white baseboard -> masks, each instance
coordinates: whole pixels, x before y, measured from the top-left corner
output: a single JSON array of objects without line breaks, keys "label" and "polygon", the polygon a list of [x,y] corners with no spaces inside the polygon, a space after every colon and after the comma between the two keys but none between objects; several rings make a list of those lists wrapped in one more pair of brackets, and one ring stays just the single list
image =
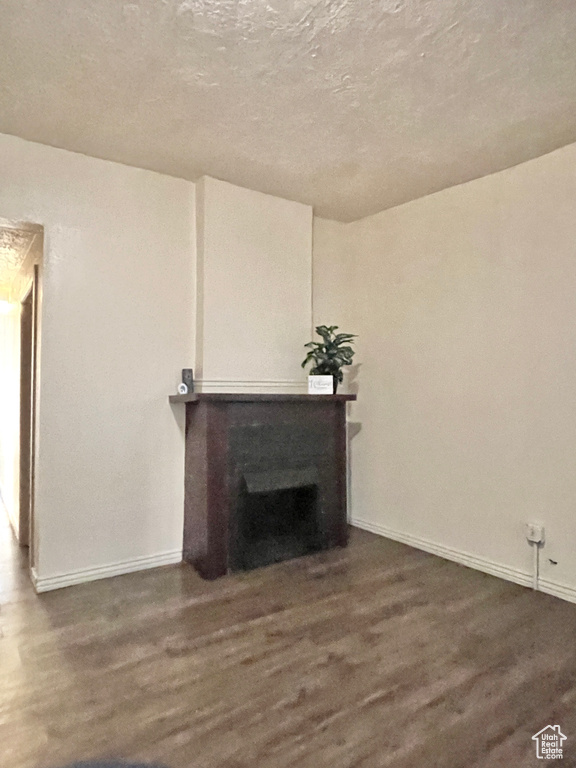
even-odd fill
[{"label": "white baseboard", "polygon": [[[527,587],[532,587],[532,574],[459,550],[441,545],[437,543],[408,534],[396,531],[380,524],[371,523],[354,517],[350,521],[351,525],[401,543],[502,579]],[[545,593],[576,604],[576,588],[541,578],[539,582],[539,590]]]},{"label": "white baseboard", "polygon": [[539,591],[549,594],[569,602],[576,603],[576,588],[565,585],[546,579],[539,579]]},{"label": "white baseboard", "polygon": [[41,593],[83,583],[158,567],[180,563],[182,559],[182,549],[151,556],[140,557],[125,561],[93,568],[83,569],[58,575],[43,577],[38,576],[35,569],[31,570],[32,581],[36,592]]},{"label": "white baseboard", "polygon": [[195,389],[199,392],[212,392],[216,393],[220,392],[233,393],[268,393],[273,392],[294,394],[307,393],[307,378],[303,376],[303,380],[262,380],[254,381],[232,380],[213,380],[199,379],[195,381]]}]

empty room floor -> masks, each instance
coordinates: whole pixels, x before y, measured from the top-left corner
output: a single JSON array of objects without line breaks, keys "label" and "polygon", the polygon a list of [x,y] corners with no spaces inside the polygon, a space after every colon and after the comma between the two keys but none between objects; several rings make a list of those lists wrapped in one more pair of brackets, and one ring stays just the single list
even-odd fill
[{"label": "empty room floor", "polygon": [[566,737],[564,765],[576,766],[576,606],[505,582],[364,532],[354,530],[349,548],[204,583],[188,566],[176,566],[124,576],[36,596],[27,578],[24,559],[9,536],[2,535],[0,570],[0,765],[4,768],[48,768],[95,756],[154,761],[171,768],[282,768],[290,766],[349,768],[362,766],[496,768],[537,764],[532,735],[548,724],[559,724]]}]

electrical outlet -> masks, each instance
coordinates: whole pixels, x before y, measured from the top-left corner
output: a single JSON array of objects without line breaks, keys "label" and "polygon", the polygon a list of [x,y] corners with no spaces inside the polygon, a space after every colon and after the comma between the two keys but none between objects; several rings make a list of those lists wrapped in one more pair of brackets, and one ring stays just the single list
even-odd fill
[{"label": "electrical outlet", "polygon": [[526,536],[529,541],[535,543],[543,543],[545,539],[545,533],[544,526],[540,524],[536,523],[526,523]]}]

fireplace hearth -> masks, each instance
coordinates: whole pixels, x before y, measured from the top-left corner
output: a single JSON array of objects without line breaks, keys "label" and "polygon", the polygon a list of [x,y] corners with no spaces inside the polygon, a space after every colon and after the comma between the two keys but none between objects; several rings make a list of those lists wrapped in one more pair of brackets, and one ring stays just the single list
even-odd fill
[{"label": "fireplace hearth", "polygon": [[183,558],[194,565],[204,578],[213,579],[230,572],[249,570],[347,543],[345,405],[355,395],[335,395],[331,396],[194,393],[170,398],[172,403],[186,403],[185,516]]}]

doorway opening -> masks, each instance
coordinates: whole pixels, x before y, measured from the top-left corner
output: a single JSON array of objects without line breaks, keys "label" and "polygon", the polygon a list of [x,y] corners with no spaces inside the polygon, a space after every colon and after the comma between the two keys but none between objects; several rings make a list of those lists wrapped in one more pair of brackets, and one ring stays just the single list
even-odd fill
[{"label": "doorway opening", "polygon": [[28,571],[36,565],[37,547],[34,508],[35,486],[35,460],[40,301],[40,288],[43,246],[43,227],[33,224],[0,220],[0,578],[0,591],[18,586],[18,581],[23,575],[28,579]]}]

